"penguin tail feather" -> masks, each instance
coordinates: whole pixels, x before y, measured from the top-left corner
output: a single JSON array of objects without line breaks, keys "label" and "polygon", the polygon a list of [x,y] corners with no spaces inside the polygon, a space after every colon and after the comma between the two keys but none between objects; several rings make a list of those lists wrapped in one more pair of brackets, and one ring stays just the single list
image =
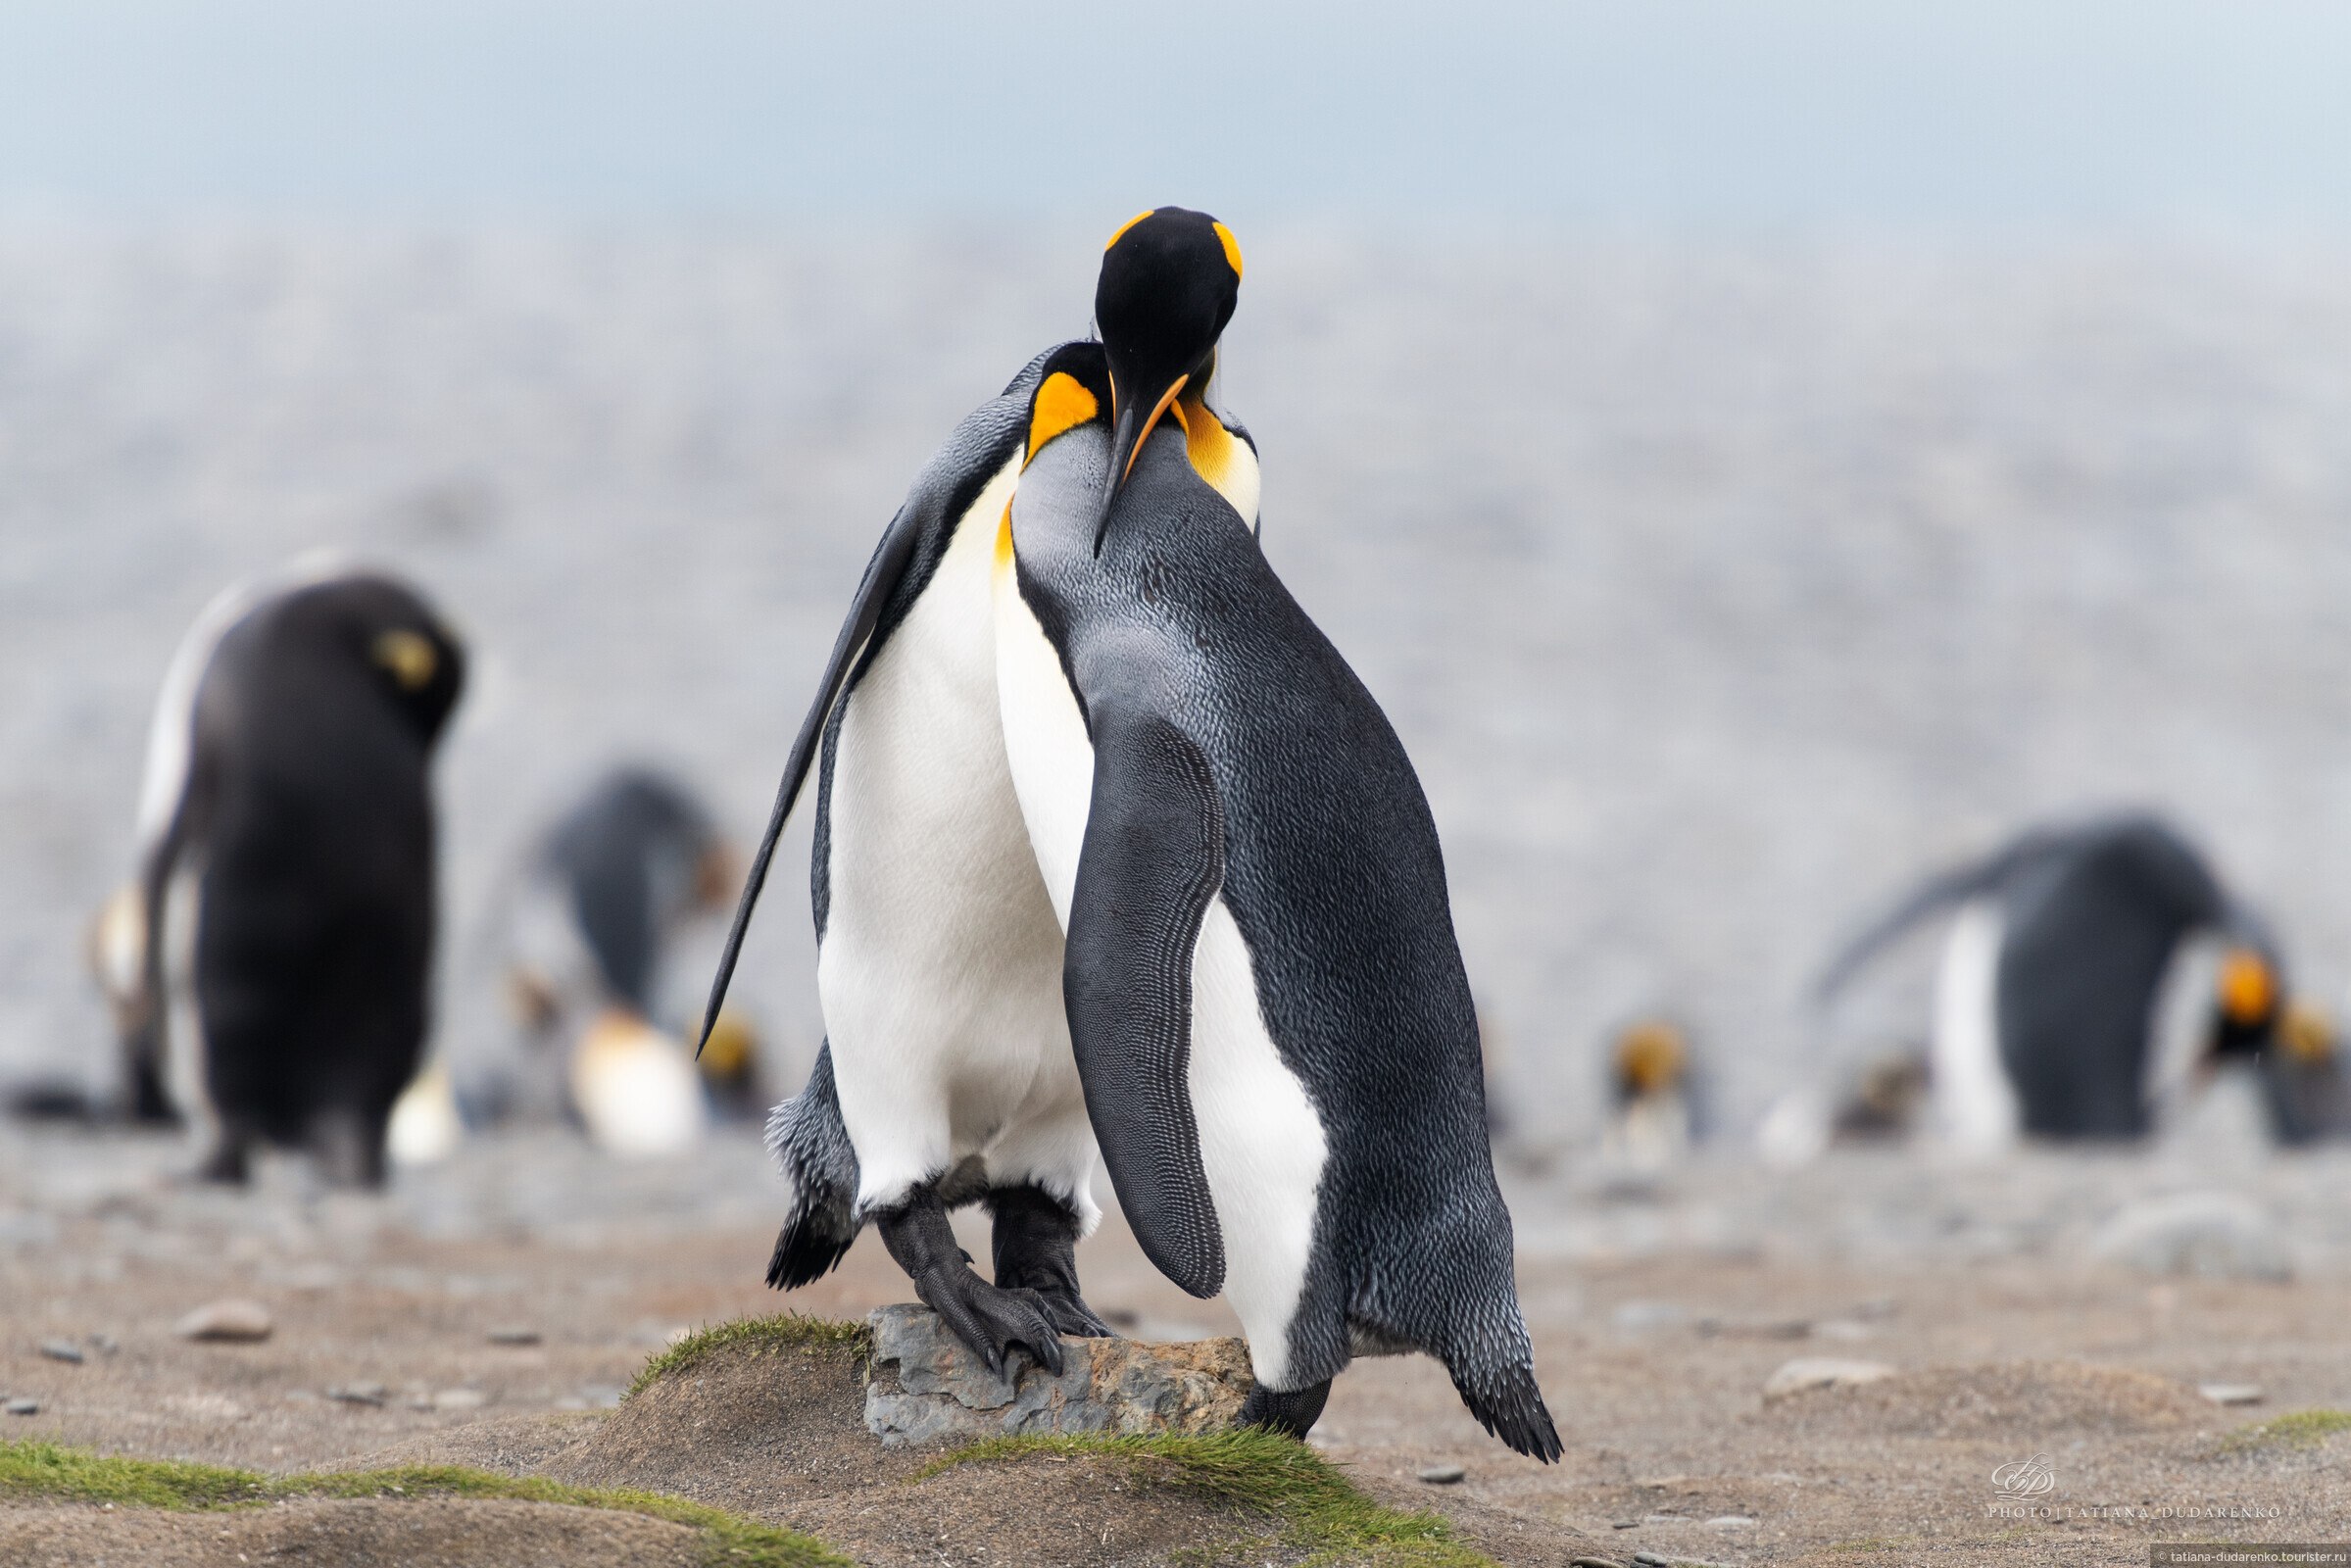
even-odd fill
[{"label": "penguin tail feather", "polygon": [[785,1291],[814,1282],[837,1266],[862,1227],[854,1209],[859,1175],[857,1159],[843,1119],[827,1043],[819,1053],[806,1089],[773,1108],[767,1126],[767,1143],[794,1191],[793,1206],[777,1240],[765,1276],[768,1286]]},{"label": "penguin tail feather", "polygon": [[856,1238],[854,1229],[845,1238],[825,1222],[829,1217],[821,1206],[800,1210],[781,1230],[765,1275],[766,1284],[777,1290],[791,1290],[813,1282],[837,1267]]},{"label": "penguin tail feather", "polygon": [[1543,1399],[1530,1364],[1520,1363],[1504,1368],[1497,1374],[1464,1376],[1460,1371],[1453,1372],[1453,1382],[1470,1413],[1494,1436],[1513,1449],[1546,1464],[1558,1461],[1564,1450],[1556,1427]]}]

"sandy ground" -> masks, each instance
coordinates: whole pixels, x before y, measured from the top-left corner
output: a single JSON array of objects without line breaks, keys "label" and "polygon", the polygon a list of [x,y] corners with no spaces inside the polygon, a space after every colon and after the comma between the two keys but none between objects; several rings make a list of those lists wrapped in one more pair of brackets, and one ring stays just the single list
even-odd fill
[{"label": "sandy ground", "polygon": [[[2327,1540],[2351,1524],[2341,1449],[2232,1446],[2228,1434],[2284,1411],[2351,1405],[2351,1238],[2331,1215],[2351,1159],[2219,1152],[2202,1156],[2036,1154],[1974,1170],[1896,1152],[1843,1152],[1793,1175],[1706,1160],[1648,1181],[1584,1164],[1509,1178],[1539,1368],[1568,1450],[1552,1469],[1511,1456],[1478,1432],[1432,1362],[1366,1360],[1343,1377],[1314,1442],[1382,1496],[1447,1511],[1501,1561],[1549,1564],[1641,1550],[1726,1563],[2140,1562],[2150,1539]],[[40,1404],[0,1430],[121,1451],[294,1471],[387,1454],[523,1469],[593,1432],[643,1360],[680,1329],[781,1305],[760,1284],[778,1187],[747,1132],[675,1165],[615,1167],[555,1132],[484,1140],[378,1199],[311,1193],[298,1164],[272,1163],[248,1196],[175,1187],[182,1152],[166,1139],[12,1130],[0,1154],[0,1393]],[[2287,1280],[2152,1276],[2088,1260],[2101,1226],[2149,1193],[2227,1191],[2269,1217],[2292,1260]],[[1090,1298],[1139,1337],[1183,1338],[1230,1330],[1221,1306],[1190,1300],[1151,1272],[1114,1217],[1080,1253]],[[824,1489],[791,1489],[710,1438],[632,1479],[787,1523],[808,1523]],[[851,1317],[908,1293],[869,1236],[836,1275],[787,1299],[805,1311]],[[1765,1379],[1796,1356],[1863,1357],[1896,1369],[1888,1382],[1764,1402]],[[182,1312],[225,1296],[262,1301],[275,1329],[259,1345],[189,1344],[171,1332]],[[2056,1480],[2026,1516],[2002,1512],[1991,1472],[2040,1454]],[[976,1538],[925,1557],[876,1545],[873,1561],[992,1561]],[[2259,1386],[2259,1403],[2222,1409],[2195,1392],[2217,1382]],[[1459,1486],[1422,1485],[1419,1470],[1461,1464]],[[44,1343],[73,1345],[78,1364],[49,1357]]]}]

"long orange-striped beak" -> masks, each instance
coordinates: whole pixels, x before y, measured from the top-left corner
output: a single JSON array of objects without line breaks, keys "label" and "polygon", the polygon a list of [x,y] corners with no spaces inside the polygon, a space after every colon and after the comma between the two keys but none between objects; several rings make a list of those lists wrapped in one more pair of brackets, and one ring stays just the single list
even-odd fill
[{"label": "long orange-striped beak", "polygon": [[1147,415],[1141,414],[1141,399],[1125,396],[1114,375],[1111,383],[1113,411],[1111,461],[1105,475],[1105,482],[1094,544],[1096,556],[1101,554],[1111,507],[1132,470],[1143,444],[1188,384],[1190,374],[1180,374],[1159,394]]}]

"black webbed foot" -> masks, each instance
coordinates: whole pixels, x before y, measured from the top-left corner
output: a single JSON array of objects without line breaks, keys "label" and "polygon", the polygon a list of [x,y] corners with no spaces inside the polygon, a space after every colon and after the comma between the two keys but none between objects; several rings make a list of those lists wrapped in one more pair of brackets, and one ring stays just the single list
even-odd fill
[{"label": "black webbed foot", "polygon": [[992,1249],[996,1285],[1036,1297],[1053,1327],[1059,1333],[1081,1338],[1115,1338],[1117,1334],[1082,1299],[1074,1263],[1074,1248],[1081,1226],[1075,1209],[1035,1185],[992,1188],[984,1199],[993,1215]]},{"label": "black webbed foot", "polygon": [[1331,1390],[1333,1380],[1326,1380],[1293,1392],[1277,1392],[1260,1385],[1255,1386],[1248,1396],[1237,1419],[1238,1425],[1262,1427],[1302,1441],[1322,1414]]},{"label": "black webbed foot", "polygon": [[876,1216],[876,1225],[889,1251],[913,1282],[918,1298],[940,1315],[952,1333],[982,1358],[993,1374],[1004,1375],[1012,1349],[1025,1349],[1036,1362],[1058,1376],[1065,1364],[1058,1334],[1041,1294],[1032,1289],[1000,1287],[982,1280],[969,1266],[969,1260],[955,1243],[945,1207],[933,1188],[917,1189],[901,1208]]}]

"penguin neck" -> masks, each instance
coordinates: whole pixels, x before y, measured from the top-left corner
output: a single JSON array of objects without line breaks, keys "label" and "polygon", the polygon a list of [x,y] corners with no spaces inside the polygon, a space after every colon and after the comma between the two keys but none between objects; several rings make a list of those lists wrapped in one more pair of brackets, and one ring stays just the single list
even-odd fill
[{"label": "penguin neck", "polygon": [[1187,453],[1194,469],[1232,506],[1253,533],[1257,530],[1261,478],[1257,456],[1249,440],[1234,431],[1203,400],[1183,399],[1177,406],[1186,438]]}]

